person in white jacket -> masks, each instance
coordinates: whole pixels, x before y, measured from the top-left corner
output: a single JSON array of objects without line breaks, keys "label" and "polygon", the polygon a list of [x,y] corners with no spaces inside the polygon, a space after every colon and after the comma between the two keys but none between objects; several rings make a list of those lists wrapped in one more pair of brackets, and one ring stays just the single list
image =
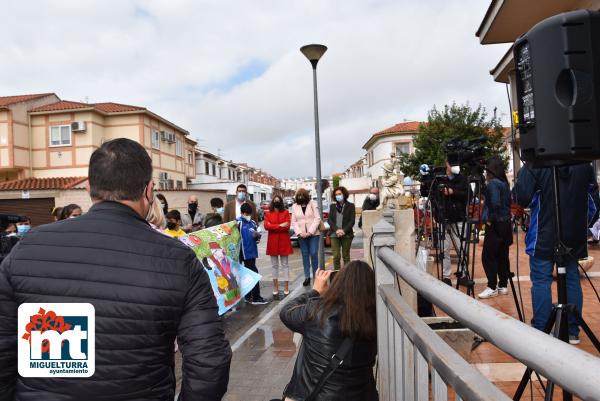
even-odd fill
[{"label": "person in white jacket", "polygon": [[312,274],[314,278],[318,267],[318,251],[320,234],[319,227],[321,221],[321,217],[316,203],[312,201],[308,192],[306,189],[299,189],[296,193],[295,199],[297,203],[292,206],[291,217],[292,227],[297,236],[302,255],[305,279],[303,285],[306,286],[310,285],[311,273],[311,263],[312,265]]}]

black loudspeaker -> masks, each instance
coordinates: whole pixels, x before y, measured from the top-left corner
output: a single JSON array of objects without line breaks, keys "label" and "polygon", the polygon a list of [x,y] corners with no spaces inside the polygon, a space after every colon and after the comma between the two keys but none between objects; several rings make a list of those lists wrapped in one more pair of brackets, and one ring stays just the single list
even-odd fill
[{"label": "black loudspeaker", "polygon": [[540,166],[548,166],[590,161],[600,158],[600,46],[600,12],[586,10],[578,10],[553,16],[540,22],[516,41],[513,50],[514,60],[517,68],[516,81],[518,108],[518,124],[522,159]]}]

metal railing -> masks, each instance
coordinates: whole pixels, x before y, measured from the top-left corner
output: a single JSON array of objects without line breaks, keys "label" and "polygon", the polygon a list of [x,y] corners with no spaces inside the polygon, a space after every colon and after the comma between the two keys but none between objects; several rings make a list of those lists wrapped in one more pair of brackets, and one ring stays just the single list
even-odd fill
[{"label": "metal railing", "polygon": [[472,401],[511,400],[507,396],[447,344],[414,312],[400,294],[396,282],[396,277],[400,277],[433,304],[463,325],[560,387],[585,400],[600,401],[600,359],[533,328],[450,287],[408,262],[390,248],[395,242],[390,229],[391,225],[383,221],[374,226],[375,268],[378,291],[377,309],[380,399],[387,401],[429,400],[429,390],[434,401],[448,400],[448,386],[456,392],[456,400]]}]

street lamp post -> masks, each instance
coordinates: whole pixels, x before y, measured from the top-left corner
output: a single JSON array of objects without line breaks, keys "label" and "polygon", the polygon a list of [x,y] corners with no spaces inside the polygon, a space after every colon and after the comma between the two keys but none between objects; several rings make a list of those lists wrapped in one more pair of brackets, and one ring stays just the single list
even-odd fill
[{"label": "street lamp post", "polygon": [[[317,84],[317,75],[316,71],[318,62],[327,49],[326,46],[318,44],[311,44],[300,47],[300,50],[311,63],[313,71],[314,112],[315,128],[315,144],[317,181],[316,183],[318,208],[321,214],[321,218],[323,218],[322,184],[320,148],[318,105]],[[319,260],[318,262],[319,268],[324,269],[325,264],[324,243],[324,234],[320,231],[319,246]]]}]

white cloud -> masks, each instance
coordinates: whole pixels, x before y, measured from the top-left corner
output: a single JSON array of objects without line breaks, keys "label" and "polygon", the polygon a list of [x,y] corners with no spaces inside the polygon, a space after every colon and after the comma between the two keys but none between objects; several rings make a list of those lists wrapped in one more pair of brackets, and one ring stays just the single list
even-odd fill
[{"label": "white cloud", "polygon": [[[53,91],[66,100],[117,101],[145,106],[193,132],[210,150],[223,149],[226,157],[261,167],[278,176],[314,175],[314,136],[311,69],[298,49],[301,45],[312,42],[325,43],[329,48],[318,67],[323,170],[326,174],[343,169],[362,155],[361,146],[372,133],[406,119],[423,119],[433,104],[442,105],[453,101],[485,104],[490,111],[497,105],[499,113],[508,113],[504,88],[493,81],[488,71],[500,58],[507,46],[482,47],[473,35],[488,5],[478,0],[458,1],[359,0],[333,1],[312,0],[198,1],[189,0],[139,1],[126,0],[69,2],[65,1],[9,2],[4,7],[5,12],[3,45],[0,49],[1,94],[13,94]],[[265,66],[263,74],[243,80],[248,65]]]}]

